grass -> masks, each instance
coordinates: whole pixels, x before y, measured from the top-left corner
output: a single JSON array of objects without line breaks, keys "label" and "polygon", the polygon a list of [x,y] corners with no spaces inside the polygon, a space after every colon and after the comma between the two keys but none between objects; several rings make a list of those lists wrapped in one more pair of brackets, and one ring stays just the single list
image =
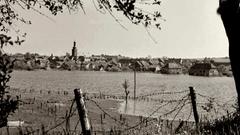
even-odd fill
[{"label": "grass", "polygon": [[209,134],[216,135],[214,134],[225,135],[239,135],[240,133],[240,112],[235,112],[231,114],[227,114],[226,116],[222,116],[221,118],[210,121],[207,121],[201,124],[201,126],[200,130],[202,134]]}]

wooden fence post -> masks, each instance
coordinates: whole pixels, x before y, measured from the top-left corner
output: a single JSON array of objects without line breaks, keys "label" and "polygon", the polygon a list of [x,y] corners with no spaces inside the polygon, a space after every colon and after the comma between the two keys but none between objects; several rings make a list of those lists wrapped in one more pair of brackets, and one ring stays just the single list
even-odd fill
[{"label": "wooden fence post", "polygon": [[136,62],[134,62],[134,100],[136,100]]},{"label": "wooden fence post", "polygon": [[189,87],[191,100],[192,106],[194,117],[196,124],[196,129],[199,134],[199,116],[197,110],[196,100],[196,96],[195,91],[193,87]]},{"label": "wooden fence post", "polygon": [[6,128],[7,131],[7,135],[10,135],[9,128],[8,124]]},{"label": "wooden fence post", "polygon": [[79,117],[81,124],[83,135],[91,135],[91,132],[89,120],[87,114],[87,110],[85,104],[83,95],[81,89],[75,89],[75,91],[74,89],[75,99],[77,106]]},{"label": "wooden fence post", "polygon": [[136,70],[134,66],[134,101],[136,98]]}]

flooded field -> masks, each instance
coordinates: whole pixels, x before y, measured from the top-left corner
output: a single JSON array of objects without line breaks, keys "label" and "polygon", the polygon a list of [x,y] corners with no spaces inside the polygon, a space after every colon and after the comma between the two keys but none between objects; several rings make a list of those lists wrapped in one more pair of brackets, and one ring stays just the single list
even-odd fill
[{"label": "flooded field", "polygon": [[[73,89],[77,88],[81,88],[85,92],[92,93],[96,93],[118,95],[124,95],[124,89],[122,88],[122,84],[125,79],[129,80],[130,86],[128,89],[130,90],[130,96],[133,96],[133,73],[129,72],[109,73],[111,72],[95,72],[73,71],[14,71],[13,76],[9,85],[12,87],[24,89],[30,89],[52,91],[66,91],[73,92]],[[213,104],[216,103],[215,105],[218,109],[213,112],[221,114],[223,113],[225,108],[229,108],[234,102],[234,98],[236,97],[234,82],[233,78],[229,77],[199,77],[184,75],[167,75],[148,73],[137,73],[137,96],[146,95],[146,94],[162,92],[175,92],[189,90],[188,86],[193,86],[197,93],[211,97],[213,97]],[[120,105],[119,111],[126,114],[137,115],[149,116],[154,110],[160,106],[161,103],[150,100],[142,99],[134,103],[131,99],[126,106],[124,100]],[[161,100],[181,100],[188,92],[180,94],[162,95],[151,95],[151,99]],[[203,111],[202,106],[207,104],[209,102],[209,98],[204,98],[197,95],[197,100],[200,107],[199,112]],[[175,104],[173,104],[158,111],[153,117],[163,113],[171,108],[174,108]],[[179,112],[185,114],[189,112],[190,106],[183,109]],[[174,117],[173,113],[170,117]]]}]

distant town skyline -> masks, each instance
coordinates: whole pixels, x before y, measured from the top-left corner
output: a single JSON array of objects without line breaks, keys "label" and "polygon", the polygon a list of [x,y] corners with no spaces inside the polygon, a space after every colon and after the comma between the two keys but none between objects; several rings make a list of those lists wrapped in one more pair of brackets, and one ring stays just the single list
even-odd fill
[{"label": "distant town skyline", "polygon": [[[216,12],[218,5],[218,1],[200,0],[185,0],[179,1],[170,0],[166,1],[162,1],[161,12],[166,21],[161,23],[162,25],[162,30],[148,29],[154,39],[149,36],[147,31],[141,26],[132,25],[125,17],[119,17],[121,22],[128,30],[123,29],[110,15],[97,12],[92,3],[88,2],[85,3],[86,15],[85,15],[79,11],[79,13],[64,13],[54,17],[50,15],[53,21],[35,13],[24,13],[25,17],[32,21],[32,25],[19,25],[22,31],[27,32],[27,41],[20,46],[9,46],[4,49],[8,53],[27,53],[25,52],[37,53],[45,55],[50,55],[52,54],[57,56],[64,55],[68,52],[70,53],[75,40],[79,55],[105,54],[110,55],[121,55],[135,58],[138,57],[159,57],[192,58],[217,57],[224,57],[228,56],[228,43],[220,17]],[[153,40],[157,40],[155,44]]]}]

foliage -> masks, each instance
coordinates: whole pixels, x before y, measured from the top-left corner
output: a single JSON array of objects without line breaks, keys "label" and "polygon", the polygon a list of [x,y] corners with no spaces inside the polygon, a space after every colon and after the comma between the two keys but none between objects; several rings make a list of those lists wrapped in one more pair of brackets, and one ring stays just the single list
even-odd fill
[{"label": "foliage", "polygon": [[[125,16],[133,23],[135,24],[139,24],[141,23],[146,27],[148,27],[152,25],[153,24],[156,28],[161,29],[160,24],[157,20],[162,17],[161,13],[158,11],[154,11],[153,13],[145,11],[143,9],[136,6],[137,5],[137,1],[135,0],[115,0],[116,4],[116,5],[112,6],[115,8],[119,11],[122,11]],[[150,5],[160,5],[162,1],[156,0],[150,2],[149,1],[144,3],[145,2],[143,2],[139,4]]]},{"label": "foliage", "polygon": [[125,91],[127,91],[128,87],[129,87],[129,83],[128,80],[125,79],[125,80],[122,85]]},{"label": "foliage", "polygon": [[240,116],[239,112],[235,112],[232,114],[228,114],[219,119],[215,119],[215,120],[202,123],[201,126],[200,131],[201,129],[201,134],[205,135],[210,134],[239,134],[240,122]]},{"label": "foliage", "polygon": [[[0,3],[0,31],[1,49],[5,45],[11,45],[16,44],[21,45],[25,41],[26,33],[22,33],[18,28],[14,28],[17,26],[16,23],[19,22],[26,24],[30,24],[33,23],[20,15],[22,14],[15,9],[20,9],[32,11],[49,18],[49,17],[42,12],[41,13],[41,9],[45,9],[49,10],[51,14],[56,15],[63,12],[67,10],[70,12],[77,12],[80,8],[85,14],[84,4],[83,0],[26,0],[2,0]],[[161,29],[160,24],[160,19],[163,20],[160,12],[156,10],[152,11],[148,11],[144,10],[144,7],[151,6],[151,7],[156,6],[160,6],[161,2],[158,0],[150,0],[145,2],[141,1],[133,0],[112,0],[114,1],[106,0],[93,0],[93,5],[95,6],[96,10],[102,13],[108,12],[118,23],[122,26],[118,20],[115,16],[116,12],[115,11],[122,12],[124,16],[128,18],[133,24],[142,24],[146,27],[154,26],[156,28]],[[16,39],[13,40],[10,33],[11,31],[15,31],[17,34]]]},{"label": "foliage", "polygon": [[6,126],[7,122],[7,118],[10,113],[15,111],[17,109],[18,101],[18,100],[11,99],[11,96],[7,95],[6,97],[6,93],[9,93],[5,90],[9,87],[7,84],[9,81],[11,77],[10,74],[12,73],[13,65],[14,61],[10,59],[10,57],[8,55],[4,54],[0,56],[0,127]]},{"label": "foliage", "polygon": [[16,60],[14,64],[14,69],[21,70],[28,70],[32,67],[29,67],[25,61]]},{"label": "foliage", "polygon": [[213,106],[213,102],[216,102],[214,100],[216,99],[214,98],[209,98],[208,101],[209,102],[205,104],[207,105],[202,106],[204,105],[201,106],[203,110],[205,110],[206,112],[210,112],[213,108],[214,110]]}]

